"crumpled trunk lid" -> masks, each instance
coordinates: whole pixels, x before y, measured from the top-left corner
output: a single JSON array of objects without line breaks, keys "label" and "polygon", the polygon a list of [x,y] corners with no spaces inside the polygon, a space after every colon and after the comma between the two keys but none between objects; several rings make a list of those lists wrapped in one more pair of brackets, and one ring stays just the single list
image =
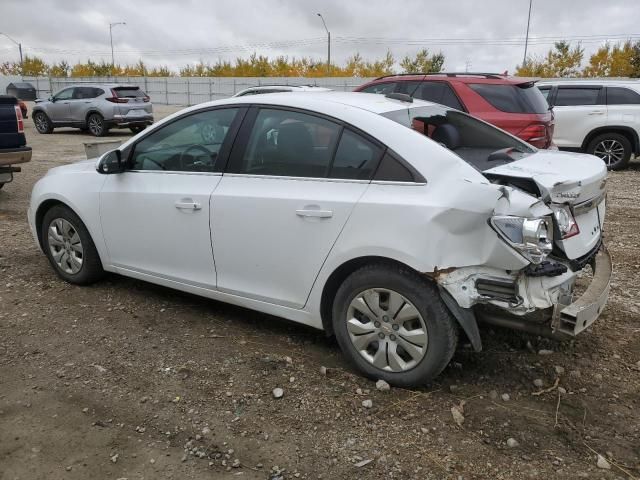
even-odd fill
[{"label": "crumpled trunk lid", "polygon": [[604,162],[596,156],[568,152],[548,151],[542,150],[516,161],[495,167],[483,172],[488,178],[506,183],[513,181],[514,186],[521,186],[523,181],[533,181],[539,192],[539,196],[548,206],[552,203],[571,205],[580,233],[564,240],[555,236],[555,243],[566,255],[568,259],[574,260],[593,253],[600,243],[604,221],[605,209],[606,178],[607,172]]}]

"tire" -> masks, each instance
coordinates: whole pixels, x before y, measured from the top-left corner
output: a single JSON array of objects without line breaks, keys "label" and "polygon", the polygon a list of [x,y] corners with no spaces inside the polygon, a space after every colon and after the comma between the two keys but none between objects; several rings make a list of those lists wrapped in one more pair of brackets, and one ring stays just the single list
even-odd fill
[{"label": "tire", "polygon": [[597,156],[604,160],[609,170],[621,170],[627,168],[632,152],[632,145],[627,137],[619,133],[612,132],[599,135],[590,141],[587,147],[587,153]]},{"label": "tire", "polygon": [[108,128],[105,123],[104,119],[101,115],[97,113],[93,113],[88,116],[87,121],[87,128],[89,133],[97,137],[105,136],[108,132]]},{"label": "tire", "polygon": [[[100,258],[90,235],[80,218],[68,207],[61,205],[56,205],[46,212],[42,221],[41,238],[43,249],[56,273],[64,280],[70,283],[80,285],[86,285],[96,282],[104,276],[104,272]],[[70,226],[64,234],[66,225]],[[78,259],[80,259],[80,265],[78,269]]]},{"label": "tire", "polygon": [[[458,339],[458,326],[443,302],[436,286],[406,267],[372,264],[353,272],[339,288],[334,299],[332,320],[336,338],[343,352],[353,365],[366,376],[373,379],[382,379],[393,385],[401,387],[413,387],[423,385],[440,374],[454,355]],[[373,363],[377,357],[378,366]],[[403,344],[410,348],[405,351]],[[407,342],[406,338],[411,338],[412,342]],[[388,303],[385,310],[385,297]],[[357,347],[352,338],[356,338]]]},{"label": "tire", "polygon": [[32,114],[33,121],[37,131],[41,134],[48,134],[52,133],[54,129],[51,121],[47,115],[43,112],[39,111]]},{"label": "tire", "polygon": [[137,134],[146,129],[146,125],[142,125],[144,126],[136,126],[130,127],[130,129],[133,134]]}]

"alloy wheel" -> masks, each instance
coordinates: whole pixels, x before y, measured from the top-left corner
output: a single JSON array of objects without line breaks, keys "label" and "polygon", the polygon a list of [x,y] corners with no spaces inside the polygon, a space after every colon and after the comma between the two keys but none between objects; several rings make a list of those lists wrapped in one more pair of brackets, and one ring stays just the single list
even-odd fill
[{"label": "alloy wheel", "polygon": [[427,351],[428,339],[426,324],[418,310],[407,298],[394,291],[380,288],[366,290],[356,295],[349,305],[347,312],[347,331],[352,344],[361,356],[372,365],[382,370],[394,372],[403,372],[414,368],[424,357]]},{"label": "alloy wheel", "polygon": [[46,132],[48,128],[48,123],[46,117],[42,114],[36,114],[34,117],[34,122],[37,130],[41,133]]},{"label": "alloy wheel", "polygon": [[88,127],[90,131],[94,136],[98,136],[102,133],[103,127],[103,123],[101,119],[101,118],[96,115],[94,115],[89,118],[88,123]]},{"label": "alloy wheel", "polygon": [[63,271],[68,274],[76,274],[82,269],[84,248],[77,230],[68,220],[61,218],[56,218],[50,224],[48,231],[48,244],[53,259],[57,266]]},{"label": "alloy wheel", "polygon": [[608,167],[616,164],[624,159],[625,150],[623,145],[619,141],[610,139],[608,140],[604,140],[597,144],[594,150],[594,154],[604,160]]}]

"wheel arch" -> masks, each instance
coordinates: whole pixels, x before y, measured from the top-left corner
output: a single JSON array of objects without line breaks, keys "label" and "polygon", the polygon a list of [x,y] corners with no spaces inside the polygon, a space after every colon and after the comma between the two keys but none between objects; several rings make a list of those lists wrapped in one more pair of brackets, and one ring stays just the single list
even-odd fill
[{"label": "wheel arch", "polygon": [[61,205],[71,209],[73,211],[71,207],[62,201],[55,199],[47,199],[40,204],[37,209],[35,213],[35,229],[36,227],[37,239],[40,247],[44,252],[44,246],[42,242],[42,222],[45,214],[52,208],[57,205]]},{"label": "wheel arch", "polygon": [[88,110],[85,116],[85,126],[88,126],[88,122],[89,116],[91,116],[93,114],[97,114],[101,116],[104,122],[105,117],[104,116],[98,109],[94,108],[93,108],[89,110]]},{"label": "wheel arch", "polygon": [[599,127],[592,130],[586,135],[581,146],[581,150],[586,150],[589,144],[596,136],[607,133],[616,133],[621,134],[628,138],[632,146],[632,150],[634,154],[640,153],[640,139],[637,132],[633,128],[626,126],[606,125],[608,126]]},{"label": "wheel arch", "polygon": [[349,275],[366,265],[373,264],[378,264],[406,268],[414,271],[428,280],[434,281],[427,276],[422,274],[405,263],[388,257],[378,256],[361,256],[349,260],[343,263],[333,270],[327,279],[323,287],[320,302],[320,314],[323,328],[328,336],[333,336],[332,311],[334,298],[340,286]]}]

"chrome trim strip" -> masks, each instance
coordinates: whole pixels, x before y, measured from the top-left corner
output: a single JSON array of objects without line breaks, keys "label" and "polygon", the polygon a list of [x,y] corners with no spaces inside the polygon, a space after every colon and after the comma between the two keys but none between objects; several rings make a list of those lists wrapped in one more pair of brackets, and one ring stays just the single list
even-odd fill
[{"label": "chrome trim strip", "polygon": [[574,216],[578,216],[588,212],[595,208],[597,208],[600,203],[604,200],[606,196],[606,192],[604,192],[599,195],[589,200],[573,206],[573,210]]},{"label": "chrome trim strip", "polygon": [[350,183],[367,184],[371,183],[370,180],[348,179],[343,179],[320,177],[305,177],[287,176],[265,175],[258,175],[242,173],[224,173],[224,176],[244,178],[269,179],[287,180],[308,181],[314,181],[338,183]]},{"label": "chrome trim strip", "polygon": [[157,174],[169,174],[192,175],[215,176],[222,176],[222,172],[200,172],[178,171],[156,170],[126,170],[122,173],[134,173]]}]

